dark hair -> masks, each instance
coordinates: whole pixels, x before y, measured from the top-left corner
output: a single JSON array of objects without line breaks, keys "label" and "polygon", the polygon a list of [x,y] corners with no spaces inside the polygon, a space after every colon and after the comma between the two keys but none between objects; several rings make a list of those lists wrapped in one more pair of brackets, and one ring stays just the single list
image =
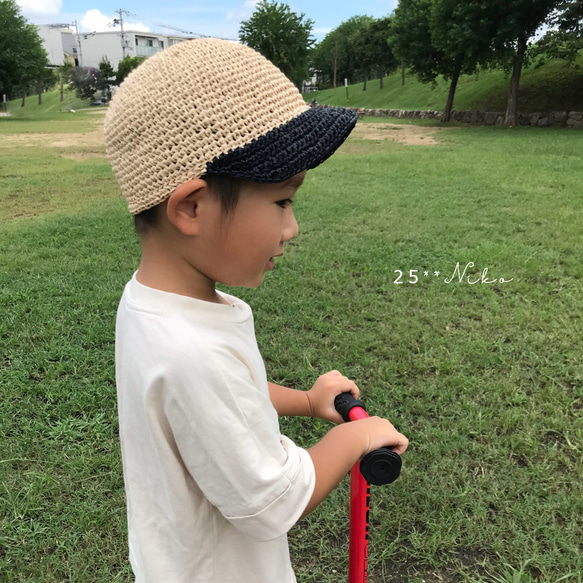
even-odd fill
[{"label": "dark hair", "polygon": [[[214,174],[210,174],[201,177],[207,184],[211,191],[219,201],[225,216],[231,213],[237,205],[241,187],[243,180],[226,175]],[[160,206],[164,203],[161,203],[134,215],[134,226],[137,234],[141,235],[155,228],[159,222],[159,214]]]}]

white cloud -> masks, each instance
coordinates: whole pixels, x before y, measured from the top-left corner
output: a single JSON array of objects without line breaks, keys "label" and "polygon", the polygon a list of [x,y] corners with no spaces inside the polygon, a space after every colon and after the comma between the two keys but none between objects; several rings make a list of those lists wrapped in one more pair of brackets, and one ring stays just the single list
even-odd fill
[{"label": "white cloud", "polygon": [[129,23],[131,22],[125,23],[124,21],[124,30],[128,30],[140,32],[150,32],[151,28],[147,26],[142,23]]},{"label": "white cloud", "polygon": [[93,9],[86,12],[86,14],[82,17],[81,22],[82,27],[87,30],[92,31],[102,32],[110,29],[107,24],[111,23],[113,19],[103,14],[97,9]]},{"label": "white cloud", "polygon": [[23,15],[28,18],[47,16],[55,16],[59,14],[62,8],[62,0],[17,0],[17,3],[20,7]]},{"label": "white cloud", "polygon": [[[113,25],[113,21],[118,15],[110,17],[102,13],[97,9],[93,9],[88,11],[87,11],[81,20],[81,24],[84,29],[88,31],[105,32],[109,32],[115,30],[122,30],[119,25]],[[124,22],[124,31],[128,30],[144,32],[149,32],[150,28],[141,23]]]},{"label": "white cloud", "polygon": [[312,32],[315,34],[321,34],[326,35],[334,29],[331,27],[319,27],[315,28],[314,28]]},{"label": "white cloud", "polygon": [[235,21],[240,22],[243,20],[247,19],[251,16],[260,0],[245,0],[244,4],[243,4],[239,10],[231,11],[227,11],[226,17],[228,21]]}]

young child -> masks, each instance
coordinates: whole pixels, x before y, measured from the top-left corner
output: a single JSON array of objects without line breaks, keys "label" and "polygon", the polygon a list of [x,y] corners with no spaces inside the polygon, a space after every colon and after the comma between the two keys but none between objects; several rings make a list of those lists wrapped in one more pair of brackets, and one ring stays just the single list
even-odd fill
[{"label": "young child", "polygon": [[[116,370],[121,444],[127,504],[130,561],[138,583],[294,583],[286,532],[301,518],[314,509],[342,479],[354,463],[371,450],[388,445],[401,454],[409,443],[387,420],[376,417],[344,424],[332,403],[340,392],[360,393],[355,383],[334,370],[320,377],[308,392],[270,384],[256,342],[251,308],[243,301],[214,289],[217,282],[231,286],[257,287],[298,230],[290,202],[308,170],[323,162],[343,142],[357,121],[353,112],[335,108],[310,108],[290,81],[266,59],[246,46],[214,39],[185,41],[149,58],[126,78],[111,102],[105,120],[106,150],[142,241],[142,260],[120,301],[116,327]],[[338,423],[320,442],[305,451],[279,432],[278,415],[309,415]]]}]

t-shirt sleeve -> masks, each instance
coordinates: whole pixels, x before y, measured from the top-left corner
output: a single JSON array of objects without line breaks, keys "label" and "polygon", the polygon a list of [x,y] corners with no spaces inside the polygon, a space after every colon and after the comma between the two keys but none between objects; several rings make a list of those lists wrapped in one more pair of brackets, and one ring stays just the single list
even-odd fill
[{"label": "t-shirt sleeve", "polygon": [[261,541],[272,540],[286,533],[299,518],[310,500],[315,484],[315,470],[309,453],[280,434],[277,414],[270,401],[268,391],[252,378],[249,368],[235,355],[221,349],[203,348],[201,353],[184,363],[185,355],[176,355],[182,361],[173,366],[171,361],[165,372],[164,408],[178,451],[187,470],[208,500],[237,528],[253,539]]}]

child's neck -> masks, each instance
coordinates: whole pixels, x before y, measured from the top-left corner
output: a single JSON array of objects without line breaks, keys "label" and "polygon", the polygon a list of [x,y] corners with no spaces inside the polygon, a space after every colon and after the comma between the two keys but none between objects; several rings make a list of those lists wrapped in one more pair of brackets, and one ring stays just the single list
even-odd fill
[{"label": "child's neck", "polygon": [[168,253],[164,248],[143,240],[142,245],[143,252],[141,262],[136,277],[138,282],[146,286],[163,291],[215,303],[225,303],[215,288],[215,283],[191,265],[182,257],[172,253]]}]

